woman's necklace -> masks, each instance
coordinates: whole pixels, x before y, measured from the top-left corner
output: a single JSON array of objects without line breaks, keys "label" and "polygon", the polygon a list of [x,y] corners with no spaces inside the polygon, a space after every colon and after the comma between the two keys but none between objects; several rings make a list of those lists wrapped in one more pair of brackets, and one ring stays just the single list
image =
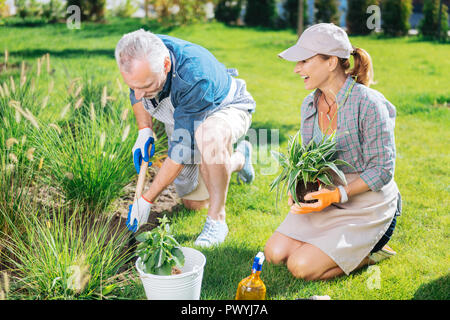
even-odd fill
[{"label": "woman's necklace", "polygon": [[337,102],[335,101],[330,105],[327,100],[325,96],[325,94],[323,94],[323,98],[326,103],[328,106],[328,110],[326,114],[327,117],[329,121],[331,121],[330,117],[331,107]]}]

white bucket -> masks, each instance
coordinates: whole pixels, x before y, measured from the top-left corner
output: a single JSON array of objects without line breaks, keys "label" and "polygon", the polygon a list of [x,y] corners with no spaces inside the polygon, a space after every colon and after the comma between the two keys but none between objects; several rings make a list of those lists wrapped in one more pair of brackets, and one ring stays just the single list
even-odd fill
[{"label": "white bucket", "polygon": [[199,251],[192,248],[182,247],[181,249],[185,257],[185,265],[181,268],[182,274],[164,276],[145,273],[140,267],[141,261],[139,257],[136,262],[136,266],[145,290],[146,295],[148,300],[200,300],[200,295],[202,282],[203,272],[206,261],[205,256]]}]

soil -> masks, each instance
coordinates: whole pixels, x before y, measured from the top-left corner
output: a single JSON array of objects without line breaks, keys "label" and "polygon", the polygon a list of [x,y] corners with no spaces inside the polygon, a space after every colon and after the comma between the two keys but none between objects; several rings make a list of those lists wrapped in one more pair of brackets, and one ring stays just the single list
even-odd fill
[{"label": "soil", "polygon": [[172,268],[172,270],[171,275],[175,275],[183,273],[182,272],[179,268],[175,266],[175,267]]},{"label": "soil", "polygon": [[[163,216],[163,214],[171,213],[177,211],[182,208],[182,203],[176,192],[175,185],[171,184],[161,193],[155,203],[153,204],[147,225],[143,226],[142,231],[147,231],[152,229],[158,225],[157,218]],[[135,192],[136,191],[137,175],[124,189],[124,195],[113,202],[112,207],[117,216],[125,220],[126,221],[129,209],[129,205],[133,203]],[[157,166],[153,166],[148,169],[147,176],[146,187],[145,192],[148,188],[159,170]]]},{"label": "soil", "polygon": [[308,193],[318,191],[319,189],[319,183],[317,182],[311,183],[313,182],[308,182],[305,189],[305,187],[304,183],[302,180],[298,182],[296,189],[297,198],[299,202],[306,203],[314,203],[318,201],[319,200],[313,199],[315,200],[304,200],[304,196]]}]

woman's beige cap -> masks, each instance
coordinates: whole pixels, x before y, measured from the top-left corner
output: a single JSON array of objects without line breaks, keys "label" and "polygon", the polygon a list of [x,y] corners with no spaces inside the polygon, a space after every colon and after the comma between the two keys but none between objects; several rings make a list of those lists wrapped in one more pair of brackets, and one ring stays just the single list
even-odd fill
[{"label": "woman's beige cap", "polygon": [[289,61],[293,61],[295,62],[307,59],[317,54],[324,54],[348,59],[353,50],[353,49],[346,32],[341,28],[331,23],[320,23],[309,27],[303,32],[295,45],[282,52],[278,56]]}]

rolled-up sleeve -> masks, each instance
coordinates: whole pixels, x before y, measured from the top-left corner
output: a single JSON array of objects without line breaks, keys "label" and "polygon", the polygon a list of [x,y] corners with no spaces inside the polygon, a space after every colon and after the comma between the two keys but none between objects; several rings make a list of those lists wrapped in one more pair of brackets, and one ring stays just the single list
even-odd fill
[{"label": "rolled-up sleeve", "polygon": [[375,98],[366,101],[365,105],[361,110],[361,121],[360,126],[362,137],[362,157],[364,161],[365,170],[359,176],[365,181],[372,191],[378,191],[385,185],[390,182],[394,175],[396,150],[395,149],[394,129],[395,125],[395,108],[391,105],[388,106],[389,102],[386,100]]},{"label": "rolled-up sleeve", "polygon": [[198,149],[195,146],[195,130],[205,119],[210,109],[209,108],[214,102],[214,96],[213,83],[206,79],[198,79],[192,86],[190,85],[177,92],[173,98],[173,103],[175,107],[174,114],[174,131],[169,142],[168,156],[177,163],[182,164],[198,163],[199,159]]}]

